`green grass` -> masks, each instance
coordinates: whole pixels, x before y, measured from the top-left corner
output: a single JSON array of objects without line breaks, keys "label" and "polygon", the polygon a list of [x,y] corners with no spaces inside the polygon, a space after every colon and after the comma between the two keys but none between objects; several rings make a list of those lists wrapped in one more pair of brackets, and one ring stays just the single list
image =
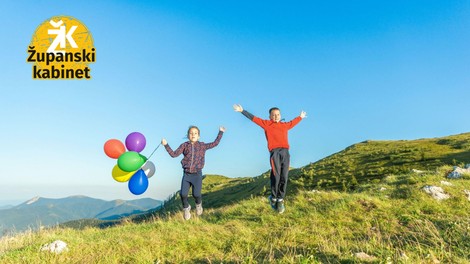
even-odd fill
[{"label": "green grass", "polygon": [[462,165],[470,163],[470,133],[464,133],[462,134],[439,138],[411,140],[387,141],[365,141],[351,146],[341,151],[316,162],[294,171],[291,175],[292,182],[300,187],[311,188],[336,189],[354,189],[358,183],[372,182],[382,179],[388,175],[393,174],[408,173],[411,169],[424,170],[434,170],[439,167],[446,165]]},{"label": "green grass", "polygon": [[[26,233],[13,237],[3,238],[0,243],[0,262],[5,263],[264,263],[268,262],[283,263],[361,263],[354,253],[364,252],[376,258],[371,263],[430,263],[437,260],[443,263],[467,263],[470,259],[470,203],[464,195],[463,190],[470,189],[470,183],[467,179],[449,180],[454,186],[442,186],[453,198],[443,201],[436,201],[421,190],[424,185],[439,185],[449,167],[444,167],[424,175],[406,174],[389,176],[377,183],[360,184],[354,192],[345,192],[332,190],[320,191],[298,191],[286,200],[287,211],[280,216],[269,207],[266,197],[257,195],[226,206],[207,207],[202,217],[196,217],[184,222],[180,212],[153,215],[145,220],[120,222],[117,226],[103,229],[93,227],[80,230],[68,228],[59,228]],[[41,245],[51,242],[59,238],[69,244],[69,251],[58,255],[39,251]],[[230,185],[231,179],[218,179]],[[385,190],[379,191],[382,186]]]},{"label": "green grass", "polygon": [[[202,217],[195,216],[187,222],[182,219],[180,198],[177,193],[166,201],[162,209],[153,213],[134,216],[118,221],[81,220],[68,223],[56,228],[25,233],[10,237],[3,237],[0,241],[0,263],[365,263],[470,263],[470,203],[463,192],[470,189],[470,178],[466,174],[462,179],[452,180],[445,177],[454,165],[470,164],[470,133],[447,137],[406,141],[368,141],[353,145],[342,151],[299,169],[292,169],[289,174],[290,180],[285,214],[279,215],[268,206],[269,171],[256,177],[238,178],[233,179],[218,175],[207,175],[203,182],[203,202],[205,209]],[[70,251],[58,255],[39,251],[40,246],[58,239],[65,241],[69,245]],[[421,189],[427,185],[439,185],[452,197],[448,200],[436,201]],[[367,261],[355,257],[360,251],[374,257]],[[411,173],[411,168],[426,171],[421,174]],[[441,185],[442,179],[451,182],[452,186]]]}]

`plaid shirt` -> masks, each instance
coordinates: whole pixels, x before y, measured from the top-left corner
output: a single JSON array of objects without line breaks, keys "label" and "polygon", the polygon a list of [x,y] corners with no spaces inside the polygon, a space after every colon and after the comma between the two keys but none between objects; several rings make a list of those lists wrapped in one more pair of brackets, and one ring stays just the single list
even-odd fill
[{"label": "plaid shirt", "polygon": [[202,170],[204,166],[205,162],[205,154],[206,150],[216,147],[219,143],[224,133],[220,130],[214,142],[209,143],[199,142],[192,143],[189,141],[182,143],[174,152],[168,144],[164,146],[167,151],[171,157],[175,158],[182,154],[184,156],[181,161],[182,167],[186,173],[196,173]]}]

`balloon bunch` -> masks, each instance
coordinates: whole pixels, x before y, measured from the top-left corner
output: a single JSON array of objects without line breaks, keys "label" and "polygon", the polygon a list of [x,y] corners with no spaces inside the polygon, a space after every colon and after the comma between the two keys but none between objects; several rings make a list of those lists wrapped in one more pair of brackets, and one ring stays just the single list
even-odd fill
[{"label": "balloon bunch", "polygon": [[148,187],[148,179],[154,175],[155,171],[155,165],[144,156],[140,152],[145,148],[146,142],[144,135],[138,132],[131,132],[126,138],[125,145],[120,141],[116,139],[111,139],[105,142],[104,147],[104,151],[107,156],[114,159],[117,159],[117,163],[112,170],[112,177],[119,182],[128,182],[128,188],[132,194],[139,195],[145,192]]}]

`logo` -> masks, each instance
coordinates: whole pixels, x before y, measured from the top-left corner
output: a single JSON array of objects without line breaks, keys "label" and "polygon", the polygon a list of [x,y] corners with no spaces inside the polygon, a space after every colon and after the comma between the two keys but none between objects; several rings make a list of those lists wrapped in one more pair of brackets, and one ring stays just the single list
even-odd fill
[{"label": "logo", "polygon": [[91,70],[88,65],[95,62],[96,56],[96,52],[91,34],[87,27],[80,21],[70,16],[55,16],[45,21],[38,26],[32,38],[27,50],[28,54],[27,62],[33,63],[32,72],[32,78],[41,80],[54,79],[91,79]]}]

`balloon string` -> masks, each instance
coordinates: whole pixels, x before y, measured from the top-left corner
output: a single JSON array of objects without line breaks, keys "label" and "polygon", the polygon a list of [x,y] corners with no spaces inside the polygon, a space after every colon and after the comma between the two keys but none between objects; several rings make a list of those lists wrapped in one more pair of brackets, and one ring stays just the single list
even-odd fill
[{"label": "balloon string", "polygon": [[148,161],[150,158],[161,145],[161,142],[154,150],[147,159]]}]

